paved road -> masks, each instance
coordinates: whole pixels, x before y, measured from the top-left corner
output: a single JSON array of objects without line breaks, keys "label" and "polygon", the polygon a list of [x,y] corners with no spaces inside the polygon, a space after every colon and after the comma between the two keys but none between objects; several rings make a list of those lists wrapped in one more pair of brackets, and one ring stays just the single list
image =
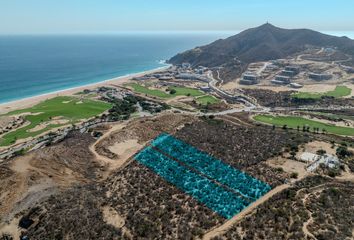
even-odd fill
[{"label": "paved road", "polygon": [[[218,81],[213,76],[211,71],[209,71],[207,75],[210,81],[209,80],[208,86],[221,97],[227,100],[231,100],[233,101],[240,102],[244,103],[247,107],[251,107],[254,108],[257,106],[249,100],[249,98],[241,93],[240,93],[237,95],[232,95],[221,89],[217,87]],[[219,71],[217,69],[218,78],[220,79],[219,75]]]}]

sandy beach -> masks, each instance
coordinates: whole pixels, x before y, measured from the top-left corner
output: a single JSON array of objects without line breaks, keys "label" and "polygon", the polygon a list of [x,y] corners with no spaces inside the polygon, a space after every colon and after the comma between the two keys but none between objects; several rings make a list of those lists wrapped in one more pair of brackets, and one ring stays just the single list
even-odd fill
[{"label": "sandy beach", "polygon": [[115,85],[122,85],[126,83],[130,80],[135,77],[139,77],[156,72],[165,70],[171,66],[166,66],[155,69],[128,75],[114,78],[110,79],[100,82],[92,84],[86,85],[81,86],[68,89],[40,95],[22,99],[5,103],[0,104],[0,115],[14,110],[30,107],[43,101],[54,97],[72,95],[85,89],[94,89],[98,87],[107,86],[114,84]]}]

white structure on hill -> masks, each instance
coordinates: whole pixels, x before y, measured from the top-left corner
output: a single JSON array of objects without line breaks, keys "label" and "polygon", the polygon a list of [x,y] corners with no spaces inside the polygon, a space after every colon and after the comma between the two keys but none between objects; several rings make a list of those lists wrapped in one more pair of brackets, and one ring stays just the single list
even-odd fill
[{"label": "white structure on hill", "polygon": [[321,155],[314,154],[312,153],[306,152],[301,155],[300,159],[308,164],[307,169],[307,171],[312,172],[316,170],[320,165],[320,164],[324,164],[326,167],[330,168],[334,168],[338,166],[339,166],[340,162],[338,158],[338,157],[331,155],[327,154]]}]

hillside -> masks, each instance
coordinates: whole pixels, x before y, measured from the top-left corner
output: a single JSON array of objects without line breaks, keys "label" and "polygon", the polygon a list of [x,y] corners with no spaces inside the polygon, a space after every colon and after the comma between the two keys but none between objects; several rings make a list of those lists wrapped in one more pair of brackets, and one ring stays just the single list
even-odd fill
[{"label": "hillside", "polygon": [[224,66],[226,71],[231,71],[230,77],[236,77],[248,63],[259,61],[263,61],[283,58],[298,52],[305,50],[307,46],[326,47],[334,47],[346,53],[354,56],[354,41],[346,37],[337,37],[324,34],[312,30],[304,29],[291,29],[293,30],[278,28],[268,23],[255,28],[246,30],[236,35],[223,40],[218,40],[208,45],[196,48],[177,55],[168,61],[173,64],[179,64],[184,62],[188,62],[195,66],[201,66],[211,67]]}]

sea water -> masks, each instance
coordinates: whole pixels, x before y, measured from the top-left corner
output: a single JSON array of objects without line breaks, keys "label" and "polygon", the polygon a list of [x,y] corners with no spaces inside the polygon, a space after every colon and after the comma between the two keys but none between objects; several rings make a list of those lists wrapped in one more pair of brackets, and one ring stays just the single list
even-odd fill
[{"label": "sea water", "polygon": [[180,52],[191,48],[209,43],[213,41],[234,34],[225,32],[205,32],[201,33],[124,33],[105,35],[70,35],[0,36],[0,103],[6,102],[75,87],[96,83],[109,79],[158,68],[164,66],[160,61],[168,59]]}]

